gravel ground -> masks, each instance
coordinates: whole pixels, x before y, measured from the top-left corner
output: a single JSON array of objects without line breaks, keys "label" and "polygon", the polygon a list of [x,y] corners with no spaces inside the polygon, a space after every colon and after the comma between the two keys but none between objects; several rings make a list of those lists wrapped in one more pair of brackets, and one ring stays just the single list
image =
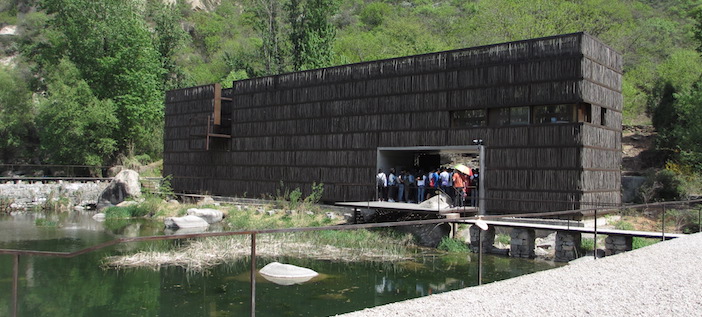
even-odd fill
[{"label": "gravel ground", "polygon": [[371,308],[343,315],[348,317],[371,316],[513,316],[700,316],[702,312],[702,245],[702,234],[696,234],[688,237],[671,240],[629,252],[596,260],[581,259],[563,267],[484,285]]}]

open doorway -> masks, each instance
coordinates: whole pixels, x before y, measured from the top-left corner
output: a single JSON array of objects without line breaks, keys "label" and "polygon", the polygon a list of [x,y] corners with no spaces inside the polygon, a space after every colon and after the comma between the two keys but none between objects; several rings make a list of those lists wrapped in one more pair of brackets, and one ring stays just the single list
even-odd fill
[{"label": "open doorway", "polygon": [[[377,162],[376,171],[379,169],[386,173],[393,169],[397,175],[403,171],[412,172],[416,173],[420,171],[427,173],[435,169],[439,169],[443,167],[452,168],[459,164],[465,165],[469,168],[479,170],[480,177],[484,179],[484,151],[481,157],[481,145],[467,145],[465,146],[427,146],[405,147],[381,147],[377,149]],[[478,191],[473,199],[483,201],[480,197],[484,197],[484,190]],[[480,204],[480,212],[484,210],[484,204]]]}]

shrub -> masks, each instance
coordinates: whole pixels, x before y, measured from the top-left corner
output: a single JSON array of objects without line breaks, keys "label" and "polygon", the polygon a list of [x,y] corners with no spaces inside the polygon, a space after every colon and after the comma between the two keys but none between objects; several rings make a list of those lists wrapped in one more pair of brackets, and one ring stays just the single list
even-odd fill
[{"label": "shrub", "polygon": [[442,250],[450,252],[468,252],[469,250],[468,246],[462,241],[455,239],[447,237],[444,237],[440,243],[438,247],[439,250]]},{"label": "shrub", "polygon": [[57,227],[58,225],[59,224],[55,221],[50,220],[43,218],[39,218],[35,220],[35,225],[39,227]]},{"label": "shrub", "polygon": [[633,237],[632,240],[632,249],[637,249],[651,245],[660,242],[660,239],[648,238]]},{"label": "shrub", "polygon": [[314,204],[318,203],[321,199],[324,191],[324,184],[322,183],[317,184],[316,182],[313,182],[310,195],[305,198],[304,202],[310,204]]},{"label": "shrub", "polygon": [[651,172],[647,174],[646,179],[639,192],[640,196],[639,198],[644,202],[661,201],[670,201],[686,199],[689,195],[686,191],[682,177],[681,177],[672,170],[666,169],[656,172]]},{"label": "shrub", "polygon": [[497,234],[495,240],[495,242],[498,242],[503,244],[508,245],[511,243],[511,238],[509,235],[505,234]]}]

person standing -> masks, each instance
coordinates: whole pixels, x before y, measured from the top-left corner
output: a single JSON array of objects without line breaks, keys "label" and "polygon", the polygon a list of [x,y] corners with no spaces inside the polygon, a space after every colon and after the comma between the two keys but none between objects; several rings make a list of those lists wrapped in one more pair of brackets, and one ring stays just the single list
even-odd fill
[{"label": "person standing", "polygon": [[405,182],[406,186],[405,201],[409,203],[414,202],[414,198],[416,197],[416,191],[417,189],[415,176],[414,175],[416,174],[416,170],[412,169],[406,174],[406,180]]},{"label": "person standing", "polygon": [[379,201],[383,201],[386,200],[387,196],[387,178],[386,174],[381,170],[383,169],[378,169],[378,174],[376,175],[377,197]]},{"label": "person standing", "polygon": [[395,174],[395,170],[396,169],[392,168],[390,169],[390,173],[388,176],[388,196],[387,201],[390,202],[395,202],[397,198],[397,190],[398,180],[396,175]]},{"label": "person standing", "polygon": [[460,171],[454,169],[453,178],[453,186],[455,194],[454,205],[461,208],[464,204],[464,191],[465,187],[464,176]]},{"label": "person standing", "polygon": [[440,183],[440,187],[443,192],[448,195],[449,193],[449,189],[450,176],[446,168],[442,168],[440,175],[439,173]]},{"label": "person standing", "polygon": [[406,180],[406,172],[403,168],[400,173],[398,177],[398,188],[397,201],[400,202],[404,201],[406,187],[407,187],[405,182]]},{"label": "person standing", "polygon": [[471,206],[476,207],[478,206],[477,201],[478,203],[479,189],[480,185],[479,170],[477,169],[473,169],[473,174],[471,177],[471,184],[473,188],[471,191]]},{"label": "person standing", "polygon": [[425,198],[425,186],[427,179],[427,177],[423,170],[420,170],[418,176],[416,177],[417,189],[417,203],[421,203]]}]

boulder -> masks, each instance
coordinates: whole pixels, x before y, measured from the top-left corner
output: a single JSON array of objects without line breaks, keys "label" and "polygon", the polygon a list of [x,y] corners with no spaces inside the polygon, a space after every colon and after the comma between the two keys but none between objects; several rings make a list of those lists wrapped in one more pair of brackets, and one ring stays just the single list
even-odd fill
[{"label": "boulder", "polygon": [[434,210],[441,210],[450,209],[452,201],[450,197],[442,192],[438,195],[436,195],[426,200],[418,205],[419,207]]},{"label": "boulder", "polygon": [[101,222],[105,221],[106,217],[107,216],[103,213],[96,213],[92,218],[97,221],[100,222]]},{"label": "boulder", "polygon": [[223,212],[215,209],[205,209],[191,208],[187,210],[187,215],[197,216],[205,220],[209,224],[217,223],[223,220],[224,216]]},{"label": "boulder", "polygon": [[173,229],[179,229],[202,228],[206,228],[210,225],[205,220],[199,217],[191,215],[188,215],[183,217],[169,217],[164,220],[164,224],[166,228]]},{"label": "boulder", "polygon": [[196,204],[199,206],[210,205],[216,205],[216,203],[214,199],[210,196],[206,196]]},{"label": "boulder", "polygon": [[98,204],[97,202],[98,209],[116,205],[122,202],[128,198],[136,198],[141,196],[141,186],[139,182],[139,176],[137,172],[132,170],[124,170],[115,176],[109,186],[103,190],[98,199]]},{"label": "boulder", "polygon": [[315,277],[318,276],[318,273],[310,269],[293,265],[276,262],[273,262],[268,264],[259,270],[260,275],[264,277],[267,280],[280,285],[287,285],[300,284],[306,282]]}]

